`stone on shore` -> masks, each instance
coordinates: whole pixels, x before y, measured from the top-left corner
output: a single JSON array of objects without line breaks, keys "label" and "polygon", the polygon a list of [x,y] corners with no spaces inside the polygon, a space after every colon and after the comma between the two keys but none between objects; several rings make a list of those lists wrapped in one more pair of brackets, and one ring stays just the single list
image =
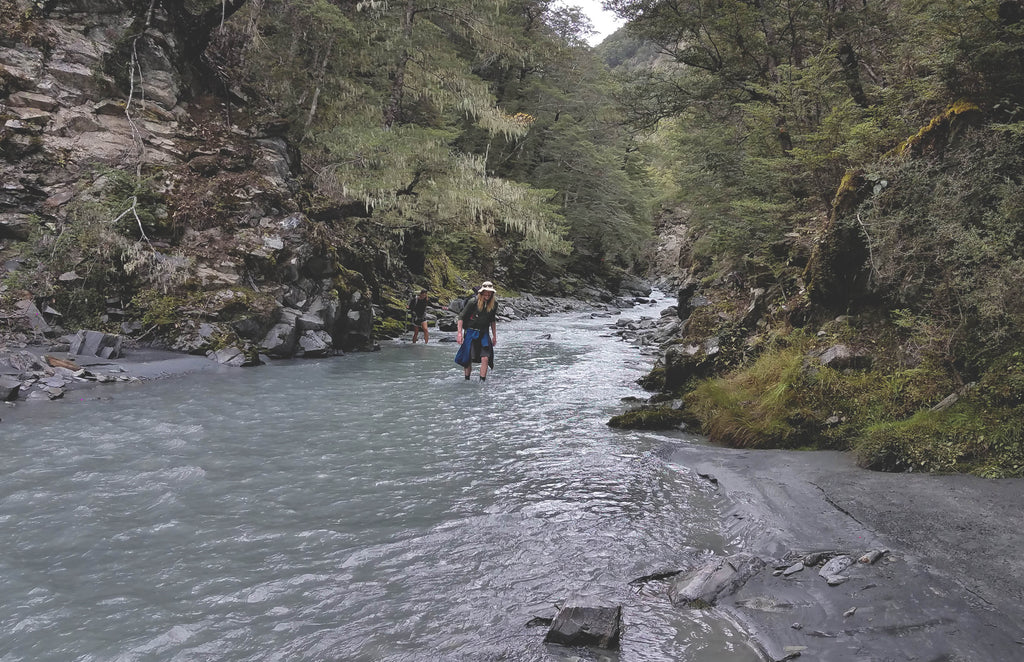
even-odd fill
[{"label": "stone on shore", "polygon": [[69,355],[95,356],[107,359],[116,359],[121,357],[121,348],[122,340],[121,336],[88,330],[81,330],[70,338]]},{"label": "stone on shore", "polygon": [[846,554],[832,557],[819,571],[819,575],[824,578],[831,576],[837,575],[851,566],[853,562],[851,557]]},{"label": "stone on shore", "polygon": [[17,399],[21,386],[20,380],[7,376],[0,376],[0,401],[10,402]]},{"label": "stone on shore", "polygon": [[762,571],[765,567],[764,561],[756,556],[741,553],[725,558],[712,560],[703,566],[675,580],[669,590],[669,596],[673,604],[697,608],[712,607],[722,595],[734,593],[749,579]]}]

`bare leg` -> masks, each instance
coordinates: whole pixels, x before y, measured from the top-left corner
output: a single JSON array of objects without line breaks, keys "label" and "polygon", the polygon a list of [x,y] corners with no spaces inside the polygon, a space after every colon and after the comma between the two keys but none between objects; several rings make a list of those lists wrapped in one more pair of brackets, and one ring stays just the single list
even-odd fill
[{"label": "bare leg", "polygon": [[416,343],[418,338],[419,328],[420,327],[415,327],[413,333],[412,343]]},{"label": "bare leg", "polygon": [[488,365],[489,359],[485,356],[481,357],[481,361],[480,376],[482,380],[486,379],[486,375],[488,370]]},{"label": "bare leg", "polygon": [[424,340],[425,345],[429,340],[429,335],[428,326],[426,322],[425,322],[422,327]]}]

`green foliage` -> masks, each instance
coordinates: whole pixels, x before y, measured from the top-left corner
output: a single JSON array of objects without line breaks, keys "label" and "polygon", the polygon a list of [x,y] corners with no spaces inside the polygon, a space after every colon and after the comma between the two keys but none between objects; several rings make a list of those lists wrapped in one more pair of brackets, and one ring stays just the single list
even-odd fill
[{"label": "green foliage", "polygon": [[53,306],[62,313],[66,324],[99,326],[109,298],[128,297],[138,287],[148,287],[163,291],[183,283],[190,273],[190,261],[181,255],[159,253],[149,243],[143,228],[157,226],[161,221],[152,211],[159,208],[150,181],[136,179],[122,171],[103,171],[91,191],[83,192],[68,206],[66,218],[58,223],[39,223],[35,225],[23,254],[34,261],[35,268],[17,277],[23,282],[8,285],[23,288],[36,299],[49,298]]},{"label": "green foliage", "polygon": [[[461,269],[447,251],[434,248],[430,252],[427,259],[426,277],[427,281],[426,287],[430,293],[431,297],[442,302],[446,300],[466,296],[473,283],[484,280],[486,278]],[[460,264],[472,265],[472,261],[467,261]]]},{"label": "green foliage", "polygon": [[887,422],[870,426],[854,448],[860,464],[870,468],[889,471],[970,472],[987,477],[1024,476],[1024,409],[1017,407],[992,408],[977,400],[969,399],[944,411],[923,410],[905,420]]},{"label": "green foliage", "polygon": [[703,432],[716,442],[736,447],[793,447],[805,443],[799,428],[792,419],[792,413],[795,409],[795,386],[802,370],[802,353],[798,347],[763,354],[749,367],[738,370],[723,378],[714,378],[701,382],[693,392],[686,397],[687,408],[700,423]]},{"label": "green foliage", "polygon": [[[516,37],[518,59],[498,61],[484,69],[480,74],[492,82],[502,105],[530,116],[530,131],[523,136],[489,139],[478,131],[465,133],[459,144],[488,153],[487,168],[497,175],[550,191],[550,201],[564,220],[564,234],[573,252],[563,264],[590,276],[610,265],[633,269],[646,262],[651,232],[651,192],[646,164],[637,150],[636,138],[624,130],[620,110],[612,103],[617,85],[590,50],[571,39],[564,41],[542,31],[532,30]],[[573,21],[548,7],[545,16],[559,26]],[[526,26],[532,25],[536,8],[524,7]]]},{"label": "green foliage", "polygon": [[[309,0],[282,4],[279,13],[265,3],[250,9],[234,27],[244,45],[239,74],[283,103],[281,108],[301,130],[305,163],[312,169],[309,184],[320,196],[343,206],[355,202],[381,227],[401,232],[414,227],[431,233],[512,231],[523,237],[522,248],[547,255],[567,252],[563,218],[550,202],[552,192],[489,174],[485,167],[486,149],[465,149],[458,139],[467,132],[477,131],[491,140],[515,140],[526,134],[533,119],[526,113],[506,113],[497,104],[488,84],[474,72],[480,62],[497,63],[519,58],[510,7],[488,0],[458,0],[441,7],[418,0],[400,3],[366,2],[347,7]],[[280,78],[263,76],[269,62]],[[296,48],[298,32],[311,47]]]},{"label": "green foliage", "polygon": [[990,361],[1018,342],[1020,325],[1024,322],[1024,299],[1017,284],[1024,275],[1024,254],[1021,249],[1024,200],[1020,179],[1024,166],[1024,141],[994,132],[970,129],[958,140],[944,149],[944,154],[890,161],[882,174],[888,185],[872,196],[856,211],[871,242],[873,289],[901,308],[917,327],[930,326],[931,346],[944,345],[945,355],[956,359],[969,376],[978,373]]},{"label": "green foliage", "polygon": [[[914,368],[880,365],[864,370],[838,370],[818,364],[811,351],[815,347],[808,338],[793,334],[785,342],[769,348],[754,361],[722,376],[703,381],[686,398],[687,407],[707,434],[715,441],[738,447],[789,447],[849,448],[867,426],[906,418],[923,408],[933,405],[955,389],[952,379],[943,370],[922,365]],[[881,355],[887,350],[878,346],[873,349]]]},{"label": "green foliage", "polygon": [[152,290],[142,290],[133,297],[129,306],[139,312],[142,323],[147,327],[153,327],[164,328],[173,326],[182,319],[181,310],[186,307],[187,303],[185,299],[179,296],[164,295]]},{"label": "green foliage", "polygon": [[[836,370],[819,365],[810,356],[809,340],[791,336],[788,343],[771,348],[752,363],[718,378],[706,380],[685,398],[688,413],[713,441],[737,447],[800,447],[852,449],[864,467],[889,471],[969,472],[989,477],[1024,476],[1024,351],[1014,351],[986,372],[976,387],[961,390],[948,372],[925,363],[912,368],[879,365],[866,370]],[[946,409],[935,409],[935,405],[959,390],[960,400]],[[913,335],[921,333],[918,322],[903,317]],[[874,350],[883,356],[894,349],[877,346]],[[907,342],[895,337],[889,343]]]},{"label": "green foliage", "polygon": [[392,316],[382,315],[374,318],[374,323],[373,332],[375,337],[380,338],[396,338],[402,335],[408,330],[409,324],[399,316]]},{"label": "green foliage", "polygon": [[[1008,53],[1019,46],[1020,24],[1001,25],[994,6],[908,1],[892,3],[822,3],[789,13],[784,3],[723,2],[710,13],[696,0],[652,4],[641,0],[615,0],[609,5],[632,20],[630,32],[658,44],[672,61],[662,58],[646,68],[633,67],[629,93],[622,98],[635,125],[653,130],[654,166],[668,173],[674,190],[665,197],[692,210],[691,220],[700,238],[699,252],[727,264],[737,255],[756,253],[827,205],[843,172],[871,163],[933,114],[937,105],[964,95],[989,99],[1011,118],[1020,106],[1021,86],[1007,83],[1021,80],[1022,60]],[[996,80],[996,57],[1003,57],[1005,80]]]}]

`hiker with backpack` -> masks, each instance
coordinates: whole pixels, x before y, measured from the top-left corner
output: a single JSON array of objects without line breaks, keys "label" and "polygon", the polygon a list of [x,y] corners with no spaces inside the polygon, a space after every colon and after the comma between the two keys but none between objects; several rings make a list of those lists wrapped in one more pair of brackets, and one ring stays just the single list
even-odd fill
[{"label": "hiker with backpack", "polygon": [[491,281],[485,281],[478,290],[476,298],[469,300],[458,317],[456,341],[461,344],[454,361],[464,368],[464,378],[469,381],[473,363],[480,363],[480,380],[485,381],[488,369],[494,366],[494,354],[493,349],[496,342],[496,321],[497,309],[496,292]]},{"label": "hiker with backpack", "polygon": [[429,300],[427,289],[422,289],[417,296],[413,296],[408,303],[408,307],[413,333],[412,341],[415,345],[418,339],[418,334],[422,330],[425,345],[429,339],[428,323],[426,317],[426,310]]}]

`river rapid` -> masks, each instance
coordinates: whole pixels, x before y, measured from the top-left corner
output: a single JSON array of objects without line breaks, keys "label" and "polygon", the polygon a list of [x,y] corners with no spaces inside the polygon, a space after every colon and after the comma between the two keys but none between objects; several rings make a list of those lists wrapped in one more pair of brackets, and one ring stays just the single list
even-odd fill
[{"label": "river rapid", "polygon": [[[636,383],[653,361],[608,328],[618,318],[656,317],[664,303],[607,314],[575,313],[499,324],[495,368],[485,381],[464,381],[447,334],[432,330],[430,344],[392,341],[376,352],[89,389],[57,403],[23,403],[2,411],[0,475],[0,661],[368,661],[760,661],[743,629],[713,613],[672,607],[663,582],[629,583],[645,575],[692,566],[709,555],[731,554],[739,544],[722,535],[723,502],[714,489],[688,469],[665,461],[673,447],[703,442],[684,434],[612,430],[605,423],[627,396],[645,396]],[[526,627],[533,617],[554,617],[557,604],[623,605],[623,633],[619,653],[543,644],[546,627]]]}]

